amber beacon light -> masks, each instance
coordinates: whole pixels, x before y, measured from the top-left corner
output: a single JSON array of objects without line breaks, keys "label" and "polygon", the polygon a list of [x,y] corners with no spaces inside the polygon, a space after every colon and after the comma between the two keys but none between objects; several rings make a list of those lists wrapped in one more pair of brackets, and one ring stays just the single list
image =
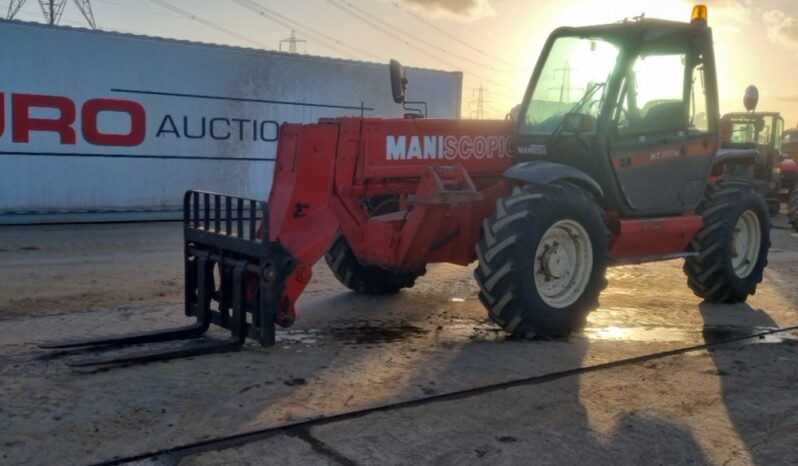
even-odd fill
[{"label": "amber beacon light", "polygon": [[700,23],[707,24],[708,18],[708,9],[706,5],[700,4],[694,6],[692,11],[691,18],[691,23]]}]

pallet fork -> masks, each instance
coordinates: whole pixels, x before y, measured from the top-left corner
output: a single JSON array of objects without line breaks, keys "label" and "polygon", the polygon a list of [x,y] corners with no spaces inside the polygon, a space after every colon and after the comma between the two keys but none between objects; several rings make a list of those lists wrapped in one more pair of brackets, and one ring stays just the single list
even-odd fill
[{"label": "pallet fork", "polygon": [[188,191],[184,197],[183,213],[185,280],[185,315],[197,319],[193,324],[182,327],[99,338],[70,340],[39,345],[45,349],[64,350],[63,355],[74,352],[101,351],[125,346],[201,338],[213,323],[230,331],[230,337],[224,340],[206,339],[192,344],[162,349],[149,349],[99,355],[68,361],[68,365],[75,367],[121,365],[140,363],[239,350],[248,336],[264,346],[274,345],[275,339],[275,320],[287,278],[297,264],[293,256],[278,243],[269,240],[269,212],[266,202],[240,198],[204,191]]}]

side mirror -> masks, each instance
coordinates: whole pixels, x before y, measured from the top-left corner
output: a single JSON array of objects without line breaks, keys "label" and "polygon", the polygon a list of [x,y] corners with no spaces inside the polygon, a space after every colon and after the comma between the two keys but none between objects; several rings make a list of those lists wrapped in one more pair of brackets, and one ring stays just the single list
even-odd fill
[{"label": "side mirror", "polygon": [[759,94],[758,89],[755,85],[751,85],[746,88],[744,96],[744,105],[747,111],[751,112],[755,111],[758,104]]},{"label": "side mirror", "polygon": [[397,60],[391,59],[389,65],[390,78],[393,98],[394,102],[399,103],[404,103],[405,99],[405,92],[408,81],[406,77],[406,73],[404,67]]},{"label": "side mirror", "polygon": [[588,115],[580,113],[568,113],[564,115],[563,127],[563,131],[569,133],[577,134],[577,135],[591,132],[594,128],[594,118]]}]

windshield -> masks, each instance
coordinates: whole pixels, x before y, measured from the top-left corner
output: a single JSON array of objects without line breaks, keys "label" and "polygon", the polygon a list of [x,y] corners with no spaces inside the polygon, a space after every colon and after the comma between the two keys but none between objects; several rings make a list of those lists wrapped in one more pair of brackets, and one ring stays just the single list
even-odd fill
[{"label": "windshield", "polygon": [[770,145],[771,139],[772,117],[755,117],[751,118],[745,117],[732,119],[732,124],[731,143],[751,143],[763,145]]},{"label": "windshield", "polygon": [[566,113],[578,112],[596,117],[600,114],[607,83],[614,68],[619,54],[619,48],[611,43],[599,38],[569,37],[560,37],[553,43],[537,81],[529,103],[521,122],[520,133],[528,134],[548,135],[557,129]]}]

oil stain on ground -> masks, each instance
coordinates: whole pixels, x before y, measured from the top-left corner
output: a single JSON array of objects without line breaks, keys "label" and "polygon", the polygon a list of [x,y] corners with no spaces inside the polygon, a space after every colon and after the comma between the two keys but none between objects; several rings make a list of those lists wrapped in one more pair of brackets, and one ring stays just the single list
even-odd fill
[{"label": "oil stain on ground", "polygon": [[417,326],[408,324],[392,325],[376,325],[368,323],[357,323],[350,326],[280,332],[278,334],[280,340],[307,344],[314,344],[320,341],[332,341],[341,343],[345,345],[364,345],[390,343],[409,339],[426,335],[429,331]]}]

